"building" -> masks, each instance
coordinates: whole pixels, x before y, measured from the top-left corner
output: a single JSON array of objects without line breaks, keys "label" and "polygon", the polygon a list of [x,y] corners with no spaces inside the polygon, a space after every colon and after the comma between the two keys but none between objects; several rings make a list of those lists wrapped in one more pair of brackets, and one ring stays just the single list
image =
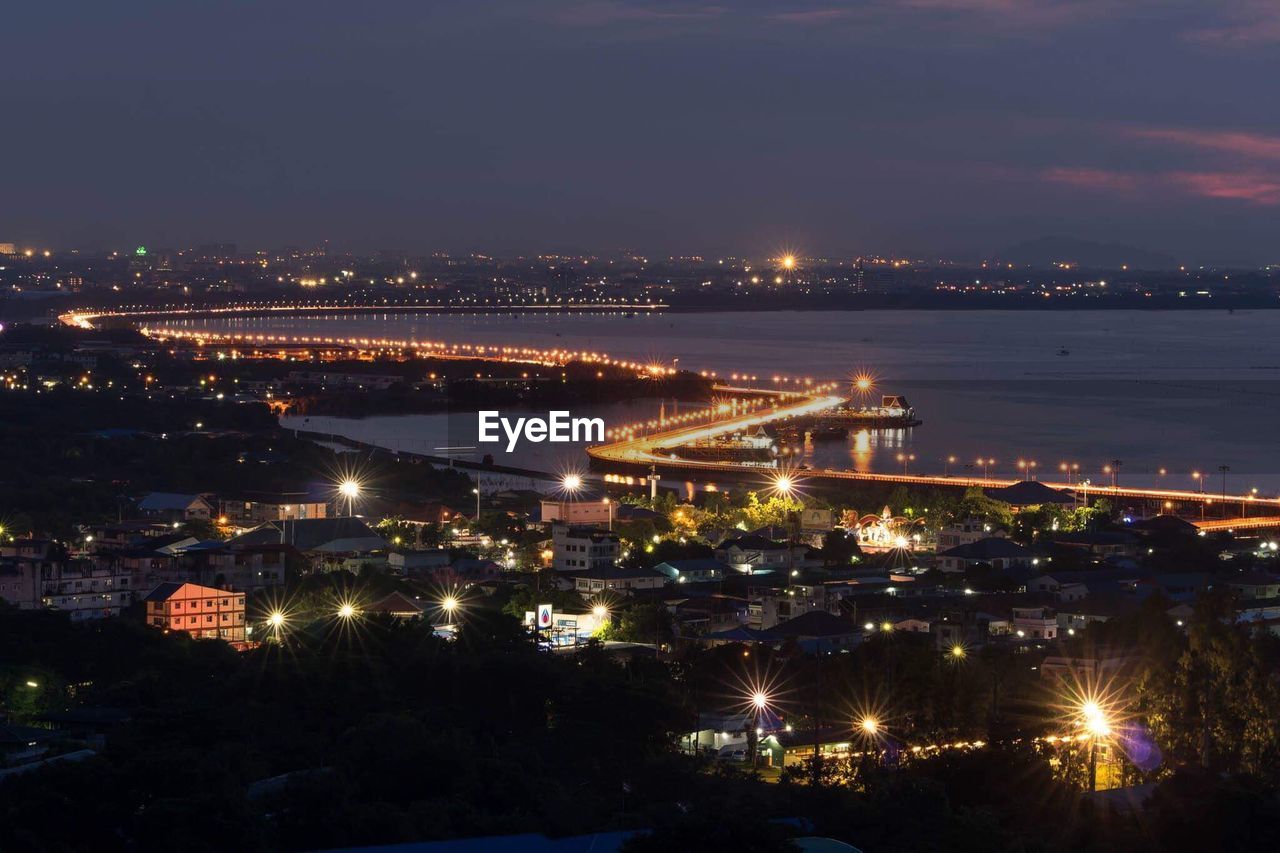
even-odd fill
[{"label": "building", "polygon": [[1280,578],[1266,573],[1254,571],[1238,575],[1227,580],[1227,585],[1234,597],[1240,600],[1260,600],[1280,598]]},{"label": "building", "polygon": [[604,567],[575,571],[573,575],[574,589],[585,596],[590,596],[607,591],[621,591],[629,593],[635,590],[661,589],[667,582],[667,576],[654,570],[640,567],[632,568],[610,565]]},{"label": "building", "polygon": [[788,545],[758,536],[748,535],[724,540],[715,548],[714,555],[716,559],[729,565],[740,572],[749,574],[762,573],[789,568],[791,564],[792,554]]},{"label": "building", "polygon": [[151,492],[139,502],[139,511],[145,516],[151,518],[162,518],[170,522],[177,522],[196,519],[211,520],[215,515],[215,507],[213,502],[208,496],[200,494],[190,494]]},{"label": "building", "polygon": [[387,566],[390,571],[404,576],[411,577],[428,574],[449,568],[452,562],[452,557],[448,549],[435,549],[433,550],[400,550],[389,552],[387,556]]},{"label": "building", "polygon": [[553,568],[557,571],[575,572],[586,571],[599,571],[614,566],[619,558],[621,549],[619,537],[608,531],[595,528],[572,525],[555,524],[552,531]]},{"label": "building", "polygon": [[938,567],[945,572],[962,572],[975,566],[988,565],[997,570],[1002,571],[1030,566],[1034,558],[1034,552],[1030,549],[1003,537],[992,536],[946,550],[937,555]]},{"label": "building", "polygon": [[1038,481],[1026,480],[1001,488],[992,488],[983,490],[987,497],[1009,504],[1015,509],[1051,504],[1062,505],[1074,505],[1076,501],[1075,496],[1066,491],[1051,488]]},{"label": "building", "polygon": [[271,495],[247,495],[235,498],[223,499],[220,503],[220,517],[226,519],[225,523],[243,527],[251,526],[267,522],[300,519],[324,518],[328,516],[328,501],[305,493],[282,493]]},{"label": "building", "polygon": [[46,607],[69,612],[70,618],[77,621],[119,615],[122,609],[130,605],[134,599],[130,571],[109,560],[99,560],[86,557],[55,562],[40,580],[41,603]]},{"label": "building", "polygon": [[937,535],[937,550],[942,551],[964,545],[971,544],[985,538],[994,537],[1004,537],[1004,531],[994,530],[989,522],[971,518],[950,524],[940,529]]},{"label": "building", "polygon": [[617,507],[608,498],[601,500],[542,499],[540,503],[542,523],[553,523],[558,522],[573,525],[602,525],[611,526]]},{"label": "building", "polygon": [[323,567],[331,563],[341,562],[345,557],[365,555],[386,550],[389,544],[361,519],[354,517],[324,518],[282,520],[264,523],[230,540],[232,546],[286,545],[291,546],[309,559],[314,567]]},{"label": "building", "polygon": [[1057,638],[1059,628],[1056,614],[1051,608],[1042,606],[1014,606],[1012,610],[1012,627],[1014,635],[1019,639],[1042,640],[1048,640]]},{"label": "building", "polygon": [[701,558],[666,561],[658,564],[653,569],[663,574],[676,583],[710,582],[722,580],[725,576],[729,566],[714,558]]},{"label": "building", "polygon": [[215,589],[191,583],[161,583],[144,598],[147,607],[146,620],[149,625],[169,631],[183,631],[198,639],[219,639],[234,643],[246,642],[245,605],[245,593]]},{"label": "building", "polygon": [[803,650],[810,653],[838,651],[848,649],[861,641],[863,633],[851,623],[822,610],[813,610],[776,625],[769,630],[770,634],[785,641],[794,641]]}]

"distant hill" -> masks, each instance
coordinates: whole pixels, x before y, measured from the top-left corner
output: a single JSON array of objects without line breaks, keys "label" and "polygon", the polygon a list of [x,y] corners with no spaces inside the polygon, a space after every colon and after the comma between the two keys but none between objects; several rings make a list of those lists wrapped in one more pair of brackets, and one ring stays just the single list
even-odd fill
[{"label": "distant hill", "polygon": [[1177,263],[1173,257],[1159,253],[1119,244],[1108,244],[1067,237],[1048,236],[1020,243],[1002,252],[997,256],[999,260],[1016,264],[1047,267],[1055,263],[1066,262],[1089,268],[1118,269],[1126,265],[1130,269],[1155,270],[1176,269]]}]

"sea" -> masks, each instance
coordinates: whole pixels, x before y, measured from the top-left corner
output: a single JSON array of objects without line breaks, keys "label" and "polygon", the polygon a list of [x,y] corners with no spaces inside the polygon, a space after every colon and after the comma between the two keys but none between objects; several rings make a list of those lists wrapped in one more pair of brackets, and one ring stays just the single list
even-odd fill
[{"label": "sea", "polygon": [[[616,358],[755,378],[747,382],[770,388],[776,375],[848,384],[858,375],[874,376],[874,394],[905,395],[922,423],[914,428],[875,430],[805,446],[803,464],[871,471],[950,472],[1111,482],[1105,466],[1114,466],[1122,483],[1220,491],[1225,472],[1227,492],[1280,493],[1280,314],[1266,310],[1204,311],[1072,310],[749,312],[492,312],[392,311],[179,319],[168,324],[174,328],[421,340],[603,351]],[[474,412],[426,415],[284,418],[285,426],[345,436],[396,450],[431,453],[473,430]],[[601,416],[612,426],[692,410],[702,401],[666,401],[658,396],[608,406],[585,401],[573,415]],[[585,465],[580,446],[524,444],[500,462],[555,472]]]}]

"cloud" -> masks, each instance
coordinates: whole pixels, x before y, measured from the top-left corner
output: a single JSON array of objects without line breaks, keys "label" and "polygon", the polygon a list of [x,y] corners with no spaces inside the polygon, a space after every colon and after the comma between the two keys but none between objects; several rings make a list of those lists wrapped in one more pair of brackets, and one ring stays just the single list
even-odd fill
[{"label": "cloud", "polygon": [[1167,193],[1171,192],[1201,198],[1229,200],[1264,206],[1280,205],[1280,175],[1261,172],[1197,171],[1179,171],[1148,173],[1135,173],[1084,167],[1051,167],[1040,172],[1039,177],[1044,180],[1082,190],[1122,195]]},{"label": "cloud", "polygon": [[555,18],[562,24],[584,27],[602,27],[618,24],[650,24],[683,23],[713,21],[722,17],[726,11],[724,7],[710,4],[664,3],[650,4],[627,2],[620,0],[606,0],[577,5],[558,13]]},{"label": "cloud", "polygon": [[1280,160],[1280,137],[1246,132],[1175,128],[1141,128],[1127,131],[1133,137],[1171,143],[1188,147],[1225,153],[1235,156],[1255,159]]},{"label": "cloud", "polygon": [[803,24],[822,24],[849,18],[855,16],[855,11],[848,8],[812,8],[801,10],[778,12],[768,16],[774,20],[788,23]]},{"label": "cloud", "polygon": [[1254,173],[1193,172],[1171,173],[1164,178],[1174,186],[1180,186],[1193,195],[1209,198],[1234,200],[1267,206],[1280,205],[1280,176]]},{"label": "cloud", "polygon": [[1138,176],[1102,169],[1071,167],[1055,167],[1044,170],[1040,176],[1049,181],[1086,189],[1130,193],[1139,186]]}]

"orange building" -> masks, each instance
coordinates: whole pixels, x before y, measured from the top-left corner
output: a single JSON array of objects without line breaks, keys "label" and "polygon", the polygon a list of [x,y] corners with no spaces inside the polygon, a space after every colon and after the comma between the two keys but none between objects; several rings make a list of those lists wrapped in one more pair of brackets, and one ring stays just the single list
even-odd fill
[{"label": "orange building", "polygon": [[219,639],[234,643],[244,643],[246,639],[245,606],[245,594],[188,583],[161,583],[146,596],[147,624],[172,631],[184,631],[196,638]]}]

